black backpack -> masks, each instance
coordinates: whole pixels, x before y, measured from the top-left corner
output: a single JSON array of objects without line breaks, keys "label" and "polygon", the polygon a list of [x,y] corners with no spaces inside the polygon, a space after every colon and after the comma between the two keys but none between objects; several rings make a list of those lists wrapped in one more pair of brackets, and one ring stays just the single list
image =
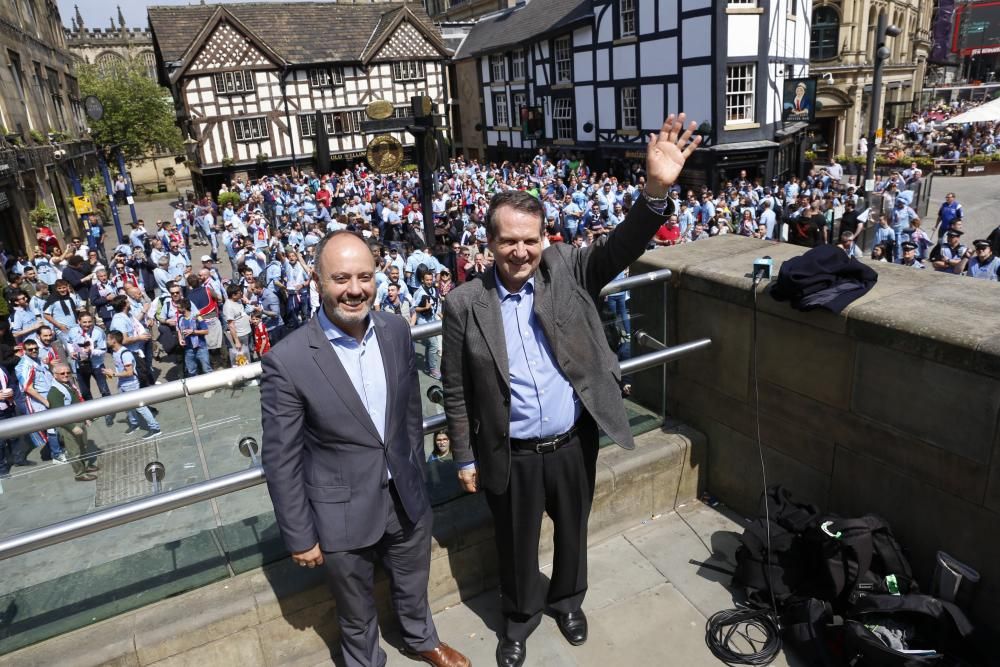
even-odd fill
[{"label": "black backpack", "polygon": [[808,528],[804,539],[813,564],[813,585],[809,588],[813,596],[832,602],[837,609],[841,610],[852,604],[863,593],[890,594],[906,594],[919,592],[909,563],[886,521],[878,516],[869,514],[856,519],[847,519],[832,515],[825,516]]},{"label": "black backpack", "polygon": [[[772,593],[776,604],[780,607],[794,598],[810,597],[802,594],[808,584],[809,564],[807,546],[803,537],[807,529],[814,525],[820,515],[817,506],[794,502],[788,490],[778,484],[762,496],[759,517],[748,525],[740,539],[741,544],[736,553],[737,566],[732,583],[745,589],[749,603],[770,608]],[[765,502],[770,521],[770,554],[767,547],[767,521],[765,517]]]}]

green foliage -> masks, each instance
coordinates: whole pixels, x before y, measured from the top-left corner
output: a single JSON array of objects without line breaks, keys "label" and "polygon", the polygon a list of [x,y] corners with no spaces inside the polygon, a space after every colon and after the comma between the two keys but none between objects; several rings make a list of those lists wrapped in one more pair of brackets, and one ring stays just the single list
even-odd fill
[{"label": "green foliage", "polygon": [[0,291],[0,316],[8,316],[10,313],[10,308],[8,303],[1,290]]},{"label": "green foliage", "polygon": [[29,136],[35,143],[40,145],[47,143],[47,138],[40,131],[32,128],[29,132]]},{"label": "green foliage", "polygon": [[223,208],[230,203],[233,203],[234,208],[240,206],[241,200],[239,193],[233,192],[224,192],[219,195],[217,199],[219,208]]},{"label": "green foliage", "polygon": [[127,158],[138,158],[161,147],[178,154],[183,148],[182,135],[176,125],[172,101],[168,92],[147,76],[144,67],[134,64],[117,69],[112,76],[103,76],[96,66],[82,63],[78,68],[81,97],[95,95],[104,107],[104,116],[100,121],[90,120],[92,137],[98,145],[120,145]]},{"label": "green foliage", "polygon": [[966,161],[971,164],[985,164],[991,161],[991,156],[987,154],[980,153],[972,156]]},{"label": "green foliage", "polygon": [[224,168],[228,168],[233,166],[234,162],[234,160],[230,157],[226,157],[221,160],[221,166]]},{"label": "green foliage", "polygon": [[57,217],[55,209],[46,205],[42,200],[29,214],[29,220],[34,227],[39,228],[43,226],[54,227],[57,222]]},{"label": "green foliage", "polygon": [[816,152],[810,150],[806,150],[804,153],[804,158],[809,161],[815,161],[815,160],[817,156]]},{"label": "green foliage", "polygon": [[915,157],[911,159],[911,162],[916,163],[917,167],[926,172],[933,170],[934,166],[934,160],[930,157],[921,156],[919,157]]}]

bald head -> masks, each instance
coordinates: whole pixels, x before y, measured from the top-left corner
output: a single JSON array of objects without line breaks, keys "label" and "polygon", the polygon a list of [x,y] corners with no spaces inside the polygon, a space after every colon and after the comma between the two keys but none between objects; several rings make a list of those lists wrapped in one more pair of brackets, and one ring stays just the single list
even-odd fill
[{"label": "bald head", "polygon": [[375,265],[374,258],[368,244],[358,235],[351,231],[341,230],[326,235],[317,245],[315,268],[316,272],[324,279],[327,275],[337,271],[344,262],[353,262],[357,260],[356,254],[364,255],[374,271]]}]

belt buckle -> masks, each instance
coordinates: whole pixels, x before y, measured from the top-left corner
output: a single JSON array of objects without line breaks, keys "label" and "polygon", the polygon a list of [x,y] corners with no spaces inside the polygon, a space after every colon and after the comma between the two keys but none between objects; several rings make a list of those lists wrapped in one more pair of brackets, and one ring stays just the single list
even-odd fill
[{"label": "belt buckle", "polygon": [[536,444],[534,448],[535,453],[540,454],[544,454],[554,452],[556,449],[557,441],[556,439],[552,439],[547,442]]}]

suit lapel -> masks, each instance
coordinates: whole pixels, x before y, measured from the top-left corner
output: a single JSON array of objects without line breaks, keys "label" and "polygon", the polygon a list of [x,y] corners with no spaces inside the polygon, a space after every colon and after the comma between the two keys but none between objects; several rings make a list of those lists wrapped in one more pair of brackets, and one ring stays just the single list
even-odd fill
[{"label": "suit lapel", "polygon": [[382,442],[375,425],[368,414],[363,402],[355,389],[348,375],[321,326],[318,317],[313,317],[309,324],[309,333],[310,345],[313,349],[313,358],[322,375],[340,398],[348,412],[356,417],[359,423],[367,429],[377,441]]},{"label": "suit lapel", "polygon": [[509,372],[509,364],[507,356],[503,324],[495,280],[495,274],[491,271],[482,277],[483,287],[478,300],[474,304],[473,315],[497,367],[508,388],[510,387]]},{"label": "suit lapel", "polygon": [[[391,425],[390,421],[398,412],[392,408],[396,405],[397,397],[397,387],[399,383],[395,377],[396,371],[399,367],[395,352],[398,343],[392,339],[392,334],[384,319],[378,316],[374,312],[370,315],[374,319],[375,329],[375,334],[378,340],[387,387],[384,431],[387,441],[389,438]],[[407,414],[403,412],[399,414]]]}]

